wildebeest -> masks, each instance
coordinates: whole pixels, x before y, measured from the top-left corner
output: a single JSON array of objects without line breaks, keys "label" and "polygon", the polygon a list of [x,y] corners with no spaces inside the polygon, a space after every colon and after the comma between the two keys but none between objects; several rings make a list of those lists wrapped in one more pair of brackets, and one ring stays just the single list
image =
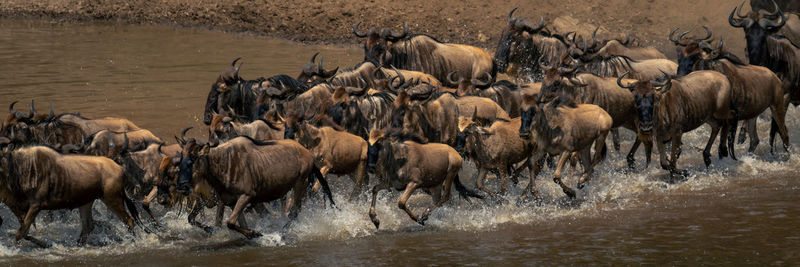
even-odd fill
[{"label": "wildebeest", "polygon": [[[459,117],[467,117],[472,115],[476,115],[476,122],[484,126],[491,125],[493,121],[500,120],[508,121],[511,119],[507,113],[496,103],[490,99],[484,97],[474,96],[464,96],[455,99],[458,110]],[[474,110],[477,114],[472,114]]]},{"label": "wildebeest", "polygon": [[112,153],[124,145],[128,148],[129,151],[137,151],[145,149],[151,144],[160,144],[164,142],[148,130],[142,129],[130,131],[120,132],[105,129],[94,133],[87,137],[83,142],[85,152],[90,155],[111,157]]},{"label": "wildebeest", "polygon": [[309,83],[314,83],[323,82],[333,77],[337,74],[338,67],[332,70],[328,71],[324,70],[323,64],[324,56],[320,58],[318,65],[315,62],[316,57],[320,54],[317,51],[311,58],[310,62],[305,64],[301,72],[298,76],[297,80],[302,82]]},{"label": "wildebeest", "polygon": [[[730,119],[731,87],[727,77],[715,71],[696,71],[676,79],[672,79],[664,73],[663,82],[656,81],[642,80],[626,85],[622,83],[623,76],[618,79],[620,87],[629,88],[634,94],[637,111],[636,121],[638,138],[643,142],[648,143],[652,141],[654,135],[659,154],[661,167],[666,170],[670,171],[670,180],[674,181],[674,174],[683,173],[676,168],[676,163],[681,150],[681,138],[683,133],[691,131],[706,123],[711,126],[711,134],[703,152],[704,163],[708,166],[711,162],[710,157],[711,147],[721,127],[727,131],[726,121]],[[665,143],[672,142],[672,148],[669,163],[666,158]],[[720,158],[728,155],[725,145],[719,145]],[[723,134],[719,143],[723,144],[727,135]]]},{"label": "wildebeest", "polygon": [[333,202],[327,183],[314,166],[312,153],[293,140],[281,140],[265,142],[257,141],[245,136],[241,136],[217,145],[206,143],[193,138],[186,139],[182,148],[177,185],[177,190],[186,196],[191,192],[194,178],[205,179],[215,190],[223,203],[227,205],[235,205],[230,216],[226,221],[227,227],[241,233],[251,239],[261,234],[236,223],[244,209],[250,203],[254,204],[275,200],[284,196],[289,190],[293,191],[293,204],[290,218],[295,218],[299,212],[307,186],[316,179],[320,180],[331,202]]},{"label": "wildebeest", "polygon": [[404,22],[404,32],[397,34],[384,27],[379,33],[373,28],[366,32],[360,32],[358,28],[360,21],[353,28],[354,34],[360,38],[366,38],[364,45],[365,60],[375,60],[383,66],[391,66],[401,69],[419,71],[430,74],[449,87],[455,87],[457,84],[446,84],[447,75],[454,71],[458,71],[467,79],[478,78],[487,73],[494,75],[492,58],[487,52],[480,48],[467,45],[443,43],[429,36],[420,34],[409,36],[407,26]]},{"label": "wildebeest", "polygon": [[370,94],[363,92],[356,94],[351,94],[345,87],[340,87],[334,91],[333,97],[333,107],[329,110],[328,114],[332,117],[334,122],[340,125],[349,132],[364,138],[368,138],[368,133],[373,129],[382,129],[389,126],[391,122],[392,105],[397,96],[392,93],[383,91]]},{"label": "wildebeest", "polygon": [[546,63],[550,66],[560,62],[561,58],[568,53],[568,47],[565,40],[565,37],[558,34],[552,34],[543,30],[545,26],[544,20],[542,17],[537,26],[526,19],[513,17],[513,14],[517,8],[513,8],[509,13],[507,17],[508,24],[502,31],[497,50],[494,59],[496,71],[500,73],[505,73],[509,70],[509,75],[513,76],[519,79],[535,79],[534,75],[539,74],[539,63]]},{"label": "wildebeest", "polygon": [[[455,98],[449,94],[444,94],[430,93],[427,98],[419,100],[412,100],[410,95],[405,91],[400,93],[394,102],[393,119],[397,113],[402,118],[402,128],[413,135],[425,137],[428,141],[441,143],[451,145],[455,145],[458,130],[457,126],[458,120],[458,107]],[[416,87],[428,87],[424,90],[436,91],[428,85],[420,85]]]},{"label": "wildebeest", "polygon": [[271,121],[264,117],[259,118],[249,123],[242,123],[235,120],[235,114],[223,113],[212,116],[212,121],[209,128],[209,138],[212,142],[225,141],[240,136],[247,136],[260,141],[275,140],[283,138],[283,128],[279,123]]},{"label": "wildebeest", "polygon": [[[50,210],[79,208],[82,228],[78,242],[79,246],[84,244],[93,228],[93,221],[91,216],[93,200],[100,199],[133,232],[134,222],[138,220],[138,213],[132,201],[126,197],[123,188],[123,169],[109,158],[77,155],[62,155],[49,147],[41,146],[31,146],[12,150],[5,148],[0,159],[0,194],[4,203],[19,220],[20,227],[15,236],[17,241],[24,238],[44,248],[47,244],[28,235],[29,228],[41,210]],[[1,141],[5,147],[9,140]]]},{"label": "wildebeest", "polygon": [[[653,80],[661,77],[661,72],[663,71],[673,76],[677,72],[678,64],[668,59],[655,59],[635,60],[623,55],[613,55],[606,57],[599,56],[582,51],[583,52],[571,53],[570,57],[578,63],[577,67],[581,71],[587,72],[602,77],[618,77],[627,72],[631,78],[645,80]],[[570,51],[576,51],[575,49]]]},{"label": "wildebeest", "polygon": [[520,87],[518,85],[506,80],[501,80],[493,84],[488,88],[478,91],[476,95],[482,97],[488,98],[495,102],[512,118],[519,117],[520,108],[520,99],[517,93]]},{"label": "wildebeest", "polygon": [[[784,104],[784,93],[781,80],[771,71],[764,67],[744,64],[739,58],[723,49],[723,40],[720,40],[716,48],[712,48],[709,43],[703,41],[698,44],[685,46],[679,55],[680,67],[678,71],[678,75],[685,75],[696,70],[713,70],[724,74],[729,80],[731,87],[731,108],[734,113],[734,120],[730,128],[735,134],[736,126],[736,120],[748,120],[748,132],[750,136],[750,145],[748,151],[753,152],[759,143],[756,127],[756,117],[769,107],[774,121],[777,127],[785,147],[788,147],[788,134],[785,123],[786,106]],[[734,135],[729,135],[729,148],[731,155],[735,157],[732,143]],[[773,140],[769,140],[772,148]]]},{"label": "wildebeest", "polygon": [[181,151],[178,144],[167,145],[159,144],[150,144],[146,149],[132,152],[127,149],[120,148],[120,152],[113,159],[124,169],[126,183],[133,183],[133,190],[129,190],[130,196],[143,197],[142,204],[143,208],[154,221],[158,221],[152,213],[150,209],[150,202],[155,199],[157,191],[155,186],[161,172],[160,167],[164,158],[170,160]]},{"label": "wildebeest", "polygon": [[521,122],[520,117],[505,121],[495,121],[488,127],[481,126],[476,123],[477,113],[470,117],[459,117],[459,127],[460,135],[456,148],[463,155],[474,162],[478,170],[476,181],[477,188],[492,195],[495,195],[483,186],[487,173],[492,170],[497,170],[499,174],[501,193],[505,193],[507,189],[507,177],[511,174],[507,173],[507,166],[523,162],[528,168],[532,177],[534,174],[534,162],[529,159],[536,148],[536,144],[529,139],[521,138],[518,133]]},{"label": "wildebeest", "polygon": [[[787,15],[775,4],[775,12],[769,12],[764,10],[752,11],[745,15],[741,15],[741,7],[744,2],[738,8],[734,8],[728,17],[730,26],[743,28],[746,39],[746,53],[750,64],[768,67],[784,81],[784,90],[790,93],[790,102],[796,105],[800,102],[800,45],[786,38],[786,34],[779,34],[783,27],[792,28],[796,35],[800,36],[800,20],[796,14]],[[738,18],[734,18],[735,13]]]},{"label": "wildebeest", "polygon": [[625,43],[615,40],[602,41],[597,39],[596,35],[599,28],[598,26],[592,34],[592,45],[587,47],[586,52],[591,54],[591,57],[596,57],[607,58],[613,56],[625,56],[631,59],[636,60],[659,59],[667,59],[667,57],[657,49],[654,47],[637,47],[629,46]]},{"label": "wildebeest", "polygon": [[450,84],[457,84],[456,96],[461,97],[467,95],[478,95],[478,87],[483,88],[487,87],[491,82],[492,78],[491,74],[487,73],[485,75],[487,79],[486,81],[481,81],[477,78],[473,78],[469,80],[465,79],[462,75],[458,75],[458,79],[454,78],[458,73],[455,70],[448,75],[447,79]]},{"label": "wildebeest", "polygon": [[[412,141],[397,140],[398,137],[386,136],[382,130],[377,129],[370,132],[368,160],[367,166],[369,171],[378,175],[379,183],[372,188],[372,199],[369,214],[374,225],[379,228],[380,223],[375,210],[376,199],[379,191],[387,189],[391,186],[397,190],[404,190],[398,201],[399,208],[405,211],[413,221],[423,225],[434,209],[442,205],[449,200],[451,187],[454,182],[457,189],[462,196],[483,197],[473,192],[467,190],[459,180],[458,173],[462,166],[462,157],[450,146],[438,143],[432,143],[422,144]],[[426,209],[419,217],[407,207],[406,203],[417,188],[429,189],[433,199],[433,205]]]},{"label": "wildebeest", "polygon": [[[518,135],[524,138],[532,138],[539,148],[531,157],[534,162],[538,162],[547,154],[560,156],[553,179],[570,199],[575,197],[575,191],[561,181],[562,170],[571,153],[578,151],[584,172],[578,183],[578,189],[582,188],[592,174],[596,165],[604,158],[606,150],[605,143],[606,138],[613,124],[613,120],[606,111],[596,105],[588,104],[577,104],[568,96],[562,94],[545,103],[538,103],[536,98],[528,96],[523,100],[521,121]],[[532,192],[539,169],[537,168],[531,178],[525,193]],[[591,149],[594,142],[595,156],[591,157]]]},{"label": "wildebeest", "polygon": [[367,142],[362,138],[356,135],[327,126],[317,127],[303,121],[296,114],[290,114],[285,121],[285,139],[294,139],[309,150],[313,156],[314,162],[323,177],[330,173],[338,175],[347,174],[354,183],[354,188],[349,198],[351,199],[357,196],[361,191],[363,185],[367,184],[366,178]]}]

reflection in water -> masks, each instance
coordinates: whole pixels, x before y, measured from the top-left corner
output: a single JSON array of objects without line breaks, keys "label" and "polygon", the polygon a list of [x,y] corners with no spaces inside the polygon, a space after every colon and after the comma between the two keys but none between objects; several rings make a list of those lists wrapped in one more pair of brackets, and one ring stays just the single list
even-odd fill
[{"label": "reflection in water", "polygon": [[[16,247],[10,237],[19,225],[5,207],[0,212],[5,221],[0,230],[0,261],[20,265],[47,262],[95,264],[175,262],[182,265],[202,265],[240,263],[365,265],[370,263],[399,264],[524,264],[649,263],[790,264],[800,262],[796,248],[800,242],[797,227],[800,223],[800,182],[797,178],[800,157],[770,156],[764,141],[755,156],[743,156],[741,161],[714,161],[711,169],[704,169],[699,152],[709,132],[706,126],[684,137],[685,147],[680,163],[695,174],[674,186],[664,182],[665,173],[654,166],[629,175],[621,171],[625,166],[623,156],[612,152],[577,201],[566,201],[546,170],[537,182],[545,200],[541,203],[515,203],[527,179],[511,191],[506,201],[469,202],[456,198],[433,213],[426,227],[418,226],[396,207],[397,192],[382,192],[378,207],[382,230],[376,231],[367,217],[368,203],[364,194],[360,201],[347,203],[343,194],[336,194],[339,210],[326,209],[312,198],[298,219],[285,233],[280,230],[286,221],[273,206],[273,213],[262,218],[247,213],[249,223],[266,236],[253,240],[243,240],[239,234],[222,228],[210,235],[186,225],[186,210],[155,208],[167,230],[149,235],[139,230],[135,238],[98,202],[94,207],[98,224],[86,248],[74,247],[79,230],[77,211],[57,212],[54,219],[41,216],[31,233],[55,246],[42,251],[25,242]],[[201,118],[205,98],[215,77],[234,57],[244,56],[243,78],[281,74],[295,75],[314,52],[321,51],[328,65],[346,67],[359,62],[363,53],[357,48],[303,46],[292,42],[210,32],[100,23],[62,24],[25,20],[0,20],[0,104],[36,99],[40,110],[54,101],[57,112],[80,112],[88,117],[123,116],[167,140],[185,126],[203,128]],[[792,106],[787,117],[792,136],[800,136],[799,111]],[[350,179],[330,178],[335,191],[349,193]],[[419,208],[431,200],[427,195],[413,196],[409,206]],[[473,183],[474,166],[468,163],[460,175],[467,183]],[[199,220],[211,224],[213,210],[206,210]],[[769,124],[762,118],[758,127],[765,137]],[[577,177],[567,176],[567,183],[574,184]],[[632,133],[623,130],[628,141]]]}]

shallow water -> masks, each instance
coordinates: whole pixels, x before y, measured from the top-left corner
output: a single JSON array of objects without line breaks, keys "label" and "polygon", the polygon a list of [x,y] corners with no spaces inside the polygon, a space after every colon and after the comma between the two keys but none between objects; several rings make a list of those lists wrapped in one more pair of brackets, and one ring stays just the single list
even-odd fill
[{"label": "shallow water", "polygon": [[[4,206],[0,210],[4,223],[0,229],[0,262],[7,264],[165,264],[194,265],[229,264],[321,264],[340,265],[459,264],[482,265],[493,264],[649,264],[800,265],[800,181],[797,177],[800,157],[769,154],[765,139],[754,155],[743,156],[746,146],[738,146],[740,161],[714,159],[711,168],[704,168],[700,154],[709,130],[703,127],[684,136],[685,147],[679,164],[692,173],[687,179],[675,184],[666,183],[666,173],[654,165],[631,174],[624,173],[624,156],[614,152],[604,161],[591,182],[574,201],[568,201],[551,180],[552,171],[544,171],[536,182],[543,197],[542,203],[517,203],[516,199],[528,181],[525,177],[507,196],[507,201],[466,201],[456,197],[433,214],[425,227],[412,222],[395,204],[398,192],[381,192],[377,208],[382,230],[376,231],[369,219],[367,193],[359,201],[347,203],[344,198],[353,184],[346,178],[331,178],[339,210],[325,209],[317,198],[309,201],[297,221],[282,232],[286,219],[280,216],[247,214],[249,224],[265,236],[246,241],[237,233],[222,228],[210,235],[186,224],[186,211],[154,208],[166,226],[164,231],[149,234],[139,229],[134,237],[98,202],[93,213],[98,224],[86,248],[74,246],[79,230],[77,211],[54,213],[53,218],[41,214],[30,234],[54,245],[50,249],[38,249],[26,241],[15,246],[12,236],[19,224]],[[201,119],[205,98],[216,74],[237,56],[245,57],[241,75],[248,79],[279,74],[295,76],[314,51],[322,51],[328,66],[352,66],[363,57],[359,47],[307,46],[291,42],[199,30],[177,30],[172,28],[101,23],[60,24],[34,20],[0,20],[0,103],[22,100],[21,110],[32,97],[41,111],[52,101],[58,112],[79,112],[88,117],[123,116],[169,141],[182,127],[196,126],[195,135],[205,134]],[[787,120],[792,136],[800,136],[800,111],[791,106]],[[422,194],[413,197],[410,206],[419,211],[430,203],[430,197]],[[466,185],[473,185],[474,166],[467,164],[460,175]],[[630,146],[631,133],[623,129],[623,151]],[[199,220],[211,225],[213,210],[206,210]],[[759,126],[762,139],[767,134],[768,121],[761,119]],[[574,186],[577,177],[569,176],[567,183]],[[487,182],[495,189],[495,180]]]}]

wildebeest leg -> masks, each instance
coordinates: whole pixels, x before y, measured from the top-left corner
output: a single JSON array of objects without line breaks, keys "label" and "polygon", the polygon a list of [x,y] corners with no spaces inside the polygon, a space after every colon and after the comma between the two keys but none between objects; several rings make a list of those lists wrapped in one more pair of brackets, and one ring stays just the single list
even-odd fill
[{"label": "wildebeest leg", "polygon": [[[320,173],[321,173],[323,177],[326,177],[331,168],[328,166],[324,166],[320,169]],[[312,188],[313,192],[318,192],[321,187],[321,184],[319,180],[315,180],[315,182]],[[352,179],[353,179],[353,177],[349,177]]]},{"label": "wildebeest leg", "polygon": [[[670,178],[670,183],[674,183],[674,174],[684,174],[684,172],[680,170],[676,167],[679,154],[681,153],[681,148],[682,144],[681,140],[682,134],[676,134],[672,139],[671,155],[669,164],[670,164],[671,173]],[[714,136],[718,131],[718,127],[716,130],[712,129],[713,134],[711,135]],[[708,144],[712,144],[714,140],[712,137]],[[706,145],[709,147],[711,145]],[[704,158],[706,157],[704,154]],[[706,148],[709,149],[711,148]],[[705,155],[705,150],[704,153]]]},{"label": "wildebeest leg", "polygon": [[[584,172],[579,179],[577,186],[578,189],[582,189],[585,185],[586,182],[591,174],[592,170],[591,148],[587,147],[579,152],[580,160],[584,169]],[[597,154],[600,154],[598,150]]]},{"label": "wildebeest leg", "polygon": [[478,173],[476,179],[476,187],[480,190],[485,192],[491,196],[494,197],[498,196],[495,193],[491,192],[486,188],[485,189],[484,182],[488,171],[486,168],[482,167],[478,167]]},{"label": "wildebeest leg", "polygon": [[567,151],[562,152],[557,165],[553,180],[561,187],[563,192],[570,198],[575,198],[575,191],[564,184],[561,179],[562,172],[564,165],[565,165],[570,154],[571,153]]},{"label": "wildebeest leg", "polygon": [[[721,136],[726,137],[727,141],[727,147],[730,153],[730,157],[734,160],[738,160],[735,154],[735,142],[736,130],[738,127],[737,123],[739,122],[735,119],[730,119],[722,131]],[[722,151],[720,149],[720,158],[726,155],[722,155]],[[720,144],[724,143],[721,140]]]},{"label": "wildebeest leg", "polygon": [[355,177],[355,184],[352,192],[348,200],[349,201],[359,196],[363,189],[364,185],[368,184],[368,181],[364,181],[368,177],[366,174],[366,161],[364,160],[359,163],[356,170],[353,174],[350,174],[351,177]]},{"label": "wildebeest leg", "polygon": [[28,235],[28,231],[31,225],[34,221],[40,210],[40,206],[34,204],[29,207],[24,219],[20,225],[20,227],[16,234],[16,242],[18,243],[20,239],[24,238],[29,241],[42,248],[46,248],[50,246],[44,242],[34,238]]},{"label": "wildebeest leg", "polygon": [[[709,139],[703,151],[703,160],[707,168],[711,165],[710,152],[711,148],[720,130],[719,124],[715,123],[710,123],[711,127],[712,127]],[[672,160],[675,161],[678,159],[674,153],[676,149],[680,150],[680,136],[677,140],[673,139],[673,156],[677,158]],[[721,149],[725,145],[720,144],[719,148]],[[675,166],[673,162],[672,165]]]},{"label": "wildebeest leg", "polygon": [[454,180],[458,174],[457,171],[450,171],[445,179],[444,183],[441,190],[435,190],[440,192],[440,194],[433,194],[433,205],[426,209],[424,213],[419,217],[419,223],[424,225],[424,223],[432,212],[435,209],[441,206],[449,200],[451,196],[451,190]]},{"label": "wildebeest leg", "polygon": [[249,203],[252,198],[251,196],[243,194],[238,199],[229,218],[227,219],[226,223],[228,228],[236,231],[242,233],[245,237],[249,239],[261,236],[261,234],[255,231],[236,225],[236,222],[239,221],[239,217],[243,215],[242,213],[244,209]]},{"label": "wildebeest leg", "polygon": [[212,230],[211,227],[206,226],[196,221],[196,218],[199,213],[203,210],[205,205],[203,204],[201,198],[200,200],[199,198],[194,200],[191,210],[188,215],[187,218],[188,223],[193,226],[200,228],[206,232],[211,234]]},{"label": "wildebeest leg", "polygon": [[505,195],[507,191],[507,186],[508,174],[506,169],[502,168],[499,169],[500,177],[500,183],[501,189],[500,193],[503,195]]},{"label": "wildebeest leg", "polygon": [[157,193],[158,189],[154,186],[150,192],[142,201],[142,207],[147,213],[155,223],[158,223],[158,219],[155,218],[150,208],[150,204],[152,200],[153,200],[157,197]]},{"label": "wildebeest leg", "polygon": [[118,219],[127,225],[129,232],[134,233],[133,230],[135,226],[134,219],[125,209],[123,197],[125,197],[123,192],[116,194],[110,194],[104,197],[102,201],[107,207],[110,210],[116,215]]},{"label": "wildebeest leg", "polygon": [[404,191],[400,197],[398,201],[398,207],[403,210],[408,214],[411,219],[417,222],[422,225],[424,225],[424,221],[420,221],[418,216],[413,213],[406,205],[408,200],[419,185],[414,181],[408,183]]},{"label": "wildebeest leg", "polygon": [[[748,122],[742,124],[738,138],[738,144],[743,144],[745,141],[747,137],[749,124],[750,124],[750,120],[746,121]],[[752,135],[751,137],[751,144],[752,142]]]},{"label": "wildebeest leg", "polygon": [[645,147],[645,151],[646,163],[645,167],[649,167],[649,163],[651,162],[652,148],[652,141],[650,141],[644,143]]},{"label": "wildebeest leg", "polygon": [[612,139],[613,146],[616,152],[619,152],[620,150],[620,143],[619,128],[613,128],[609,131],[611,131]]},{"label": "wildebeest leg", "polygon": [[373,186],[372,191],[372,199],[369,214],[371,220],[377,229],[378,229],[380,224],[380,220],[377,217],[377,215],[375,209],[377,195],[380,190],[388,189],[389,185],[388,183],[382,181],[377,185]]},{"label": "wildebeest leg", "polygon": [[217,207],[215,219],[215,224],[217,227],[221,227],[224,214],[225,206],[220,200],[216,200],[216,207]]},{"label": "wildebeest leg", "polygon": [[542,165],[544,165],[543,158],[546,154],[542,152],[539,152],[530,157],[528,162],[529,166],[529,182],[525,190],[520,198],[520,201],[525,201],[529,192],[538,200],[539,196],[535,181],[536,176],[538,175],[541,169]]},{"label": "wildebeest leg", "polygon": [[88,236],[92,231],[94,227],[94,223],[92,217],[92,205],[94,201],[80,207],[79,211],[81,223],[81,231],[78,238],[77,243],[80,246],[82,246],[87,242]]},{"label": "wildebeest leg", "polygon": [[[784,147],[785,151],[789,151],[788,149],[790,145],[789,140],[788,131],[786,127],[785,121],[785,117],[788,106],[784,105],[774,105],[770,107],[773,118],[771,123],[776,124],[779,135],[780,134]],[[771,133],[770,143],[771,151],[772,151],[774,137],[774,133]]]},{"label": "wildebeest leg", "polygon": [[579,180],[578,185],[577,184],[578,189],[582,189],[593,173],[594,169],[605,157],[606,152],[605,141],[608,133],[606,132],[605,134],[601,134],[595,141],[594,147],[595,151],[595,155],[594,158],[591,158],[591,151],[589,147],[586,148],[583,157],[582,155],[583,160],[589,162],[583,162],[584,173]]},{"label": "wildebeest leg", "polygon": [[[756,149],[757,145],[760,143],[759,138],[757,132],[756,124],[757,118],[756,118],[751,119],[746,121],[746,128],[748,136],[749,134],[750,141],[748,149],[748,153],[753,153]],[[744,129],[744,124],[743,127]]]},{"label": "wildebeest leg", "polygon": [[641,143],[641,140],[637,137],[634,142],[626,158],[628,166],[629,169],[634,170],[635,168],[635,160],[634,156],[639,147]]},{"label": "wildebeest leg", "polygon": [[655,141],[656,145],[659,152],[659,159],[662,169],[672,172],[673,170],[667,159],[667,155],[665,145],[663,141],[659,139],[658,139],[656,140]]}]

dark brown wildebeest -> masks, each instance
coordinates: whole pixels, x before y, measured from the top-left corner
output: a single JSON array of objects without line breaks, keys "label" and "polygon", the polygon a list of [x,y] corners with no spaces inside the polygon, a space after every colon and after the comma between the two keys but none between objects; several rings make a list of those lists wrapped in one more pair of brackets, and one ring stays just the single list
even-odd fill
[{"label": "dark brown wildebeest", "polygon": [[[62,155],[48,147],[40,145],[11,150],[6,147],[2,152],[0,159],[0,197],[18,219],[21,226],[16,234],[16,242],[24,238],[41,247],[48,247],[46,243],[28,235],[29,228],[41,210],[50,210],[79,208],[82,228],[78,242],[79,246],[84,244],[93,228],[91,213],[94,200],[99,199],[132,231],[139,216],[132,201],[125,196],[123,185],[123,169],[109,158],[77,155]],[[0,140],[3,147],[8,144],[8,140]]]},{"label": "dark brown wildebeest", "polygon": [[285,121],[285,139],[295,139],[312,153],[316,167],[320,170],[321,175],[325,177],[330,173],[338,175],[347,174],[354,183],[354,188],[348,199],[356,197],[362,191],[363,185],[368,184],[365,180],[366,176],[367,142],[362,138],[356,135],[343,131],[337,130],[329,126],[317,127],[309,124],[294,114],[290,114]]},{"label": "dark brown wildebeest", "polygon": [[205,103],[203,122],[207,125],[210,125],[213,114],[225,111],[232,107],[236,113],[242,115],[245,121],[249,122],[255,120],[259,115],[259,96],[263,93],[269,95],[271,98],[284,100],[288,98],[292,98],[308,90],[308,85],[304,82],[299,81],[286,75],[278,75],[267,78],[262,77],[254,80],[245,80],[239,76],[239,72],[241,64],[238,67],[234,65],[241,58],[237,58],[231,64],[222,71],[212,85]]},{"label": "dark brown wildebeest", "polygon": [[463,138],[460,137],[455,149],[474,162],[478,171],[476,175],[476,187],[481,190],[491,195],[496,195],[483,186],[487,173],[492,170],[497,170],[501,186],[501,193],[505,194],[507,187],[507,178],[510,174],[507,171],[508,166],[521,162],[525,163],[532,177],[534,173],[534,162],[530,158],[537,146],[530,139],[522,138],[518,134],[521,122],[520,117],[505,121],[496,121],[488,127],[481,126],[476,123],[477,113],[470,117],[459,117],[459,131],[463,134]]},{"label": "dark brown wildebeest", "polygon": [[[787,15],[775,4],[773,13],[765,10],[752,11],[744,15],[740,14],[743,3],[738,8],[734,8],[729,16],[729,24],[734,27],[744,28],[746,40],[746,53],[750,64],[768,67],[784,81],[784,90],[790,93],[790,102],[796,105],[800,103],[800,44],[785,37],[794,34],[800,38],[800,18],[794,14]],[[783,32],[785,28],[791,32]],[[735,13],[738,18],[734,18]]]},{"label": "dark brown wildebeest", "polygon": [[[402,128],[407,133],[417,136],[425,137],[428,141],[441,143],[451,145],[455,145],[458,132],[458,107],[455,98],[449,94],[441,94],[435,93],[437,90],[431,86],[422,84],[408,90],[413,91],[417,89],[424,91],[428,91],[426,99],[412,100],[412,96],[405,91],[400,93],[393,104],[392,119],[396,117],[402,118]],[[399,125],[391,125],[395,128]]]},{"label": "dark brown wildebeest", "polygon": [[[613,124],[613,120],[606,111],[597,105],[587,104],[577,104],[568,96],[563,94],[546,103],[539,103],[535,97],[527,96],[523,102],[519,136],[525,138],[531,138],[539,148],[531,157],[532,162],[538,162],[547,154],[560,156],[553,179],[570,199],[575,197],[575,191],[561,182],[561,175],[563,168],[571,153],[578,152],[584,172],[578,183],[578,189],[582,188],[593,173],[595,166],[604,158],[606,150],[605,143],[606,138]],[[532,192],[535,184],[535,178],[539,171],[538,167],[532,176],[523,197],[527,196],[528,192]],[[591,150],[594,142],[595,155],[592,159]]]},{"label": "dark brown wildebeest", "polygon": [[150,202],[155,199],[157,191],[155,185],[162,172],[159,167],[164,159],[171,159],[180,152],[180,146],[177,144],[168,145],[158,144],[150,144],[146,149],[138,151],[132,152],[125,148],[121,148],[119,153],[113,158],[119,165],[123,167],[126,179],[126,183],[133,183],[133,190],[129,191],[130,195],[138,198],[142,198],[142,207],[154,221],[159,222],[153,215],[150,209]]},{"label": "dark brown wildebeest", "polygon": [[538,80],[537,76],[540,72],[540,63],[546,63],[551,66],[559,63],[562,57],[568,54],[568,47],[564,36],[557,34],[552,34],[543,30],[545,26],[544,20],[542,17],[537,26],[526,19],[513,17],[513,14],[517,8],[513,8],[509,13],[507,17],[508,25],[503,29],[494,59],[496,71],[500,73],[504,73],[508,72],[510,76],[526,80],[530,79]]},{"label": "dark brown wildebeest", "polygon": [[[398,207],[406,212],[412,220],[423,225],[434,209],[442,205],[449,200],[451,187],[454,183],[459,194],[463,197],[469,196],[479,198],[483,197],[466,189],[458,178],[458,173],[462,166],[463,160],[456,150],[447,145],[438,143],[421,144],[413,141],[402,141],[392,136],[385,136],[382,130],[377,129],[370,132],[368,158],[367,165],[370,173],[376,173],[380,182],[372,188],[372,199],[369,214],[374,225],[379,228],[380,223],[375,210],[376,199],[379,191],[387,189],[391,186],[397,190],[404,190],[398,201]],[[407,207],[406,203],[417,188],[424,188],[430,190],[434,204],[425,210],[419,217]]]},{"label": "dark brown wildebeest", "polygon": [[[196,179],[205,179],[213,188],[223,203],[230,206],[235,205],[230,216],[226,221],[227,227],[241,233],[249,238],[257,237],[261,234],[236,223],[247,205],[270,201],[282,198],[288,191],[293,190],[293,204],[290,218],[295,218],[300,210],[307,186],[314,181],[315,177],[321,181],[325,192],[333,205],[333,200],[326,182],[314,166],[313,155],[294,140],[281,140],[265,142],[257,141],[245,136],[241,136],[218,145],[208,144],[193,138],[185,139],[181,154],[177,184],[177,191],[187,196],[191,192]],[[167,194],[161,186],[159,190],[160,194]]]},{"label": "dark brown wildebeest", "polygon": [[212,116],[212,122],[209,128],[209,139],[213,142],[220,142],[229,140],[238,136],[248,136],[256,140],[262,141],[273,140],[278,140],[283,138],[283,127],[279,123],[273,122],[264,117],[259,118],[249,123],[243,123],[235,120],[236,114],[223,113]]},{"label": "dark brown wildebeest", "polygon": [[[735,134],[737,120],[747,120],[747,130],[750,136],[750,145],[748,151],[752,153],[755,149],[759,142],[756,127],[756,117],[769,107],[774,120],[786,149],[788,145],[788,133],[785,122],[786,107],[781,80],[771,71],[764,67],[744,64],[739,58],[723,49],[723,40],[720,41],[715,49],[709,43],[702,41],[697,45],[691,45],[684,47],[679,55],[680,66],[677,75],[684,75],[697,70],[713,70],[721,73],[727,77],[731,86],[731,108],[734,112],[734,117],[730,127],[731,133],[728,146],[731,156],[735,158],[733,143],[733,134]],[[770,145],[772,151],[773,140],[771,138]]]},{"label": "dark brown wildebeest", "polygon": [[[493,61],[491,56],[481,48],[459,44],[443,43],[429,36],[420,34],[409,36],[407,25],[403,23],[404,31],[399,35],[384,27],[379,33],[373,28],[365,33],[358,30],[361,20],[353,28],[354,34],[360,38],[366,38],[364,45],[365,60],[375,60],[382,66],[391,66],[401,69],[419,71],[432,75],[442,82],[446,83],[447,75],[453,71],[457,71],[469,79],[481,77],[485,73],[493,74]],[[444,84],[450,87],[458,86],[456,84]]]},{"label": "dark brown wildebeest", "polygon": [[122,132],[118,132],[105,129],[94,133],[86,138],[83,142],[83,148],[88,155],[104,156],[111,157],[113,152],[123,146],[127,146],[127,151],[137,151],[142,150],[153,144],[160,144],[164,142],[148,130],[144,129]]},{"label": "dark brown wildebeest", "polygon": [[[654,135],[659,154],[661,167],[666,170],[670,171],[670,181],[674,181],[674,174],[683,173],[676,168],[676,163],[681,150],[681,138],[683,133],[691,131],[706,123],[711,126],[711,133],[703,153],[704,162],[707,166],[711,164],[710,155],[711,147],[722,125],[723,130],[727,130],[726,121],[732,118],[730,113],[731,87],[727,77],[715,71],[696,71],[676,79],[672,79],[664,73],[664,82],[650,81],[639,81],[626,85],[622,83],[623,76],[618,79],[620,87],[628,88],[634,93],[637,111],[636,121],[638,138],[643,142],[648,143],[652,141]],[[665,143],[671,142],[672,149],[669,163],[666,158]],[[720,158],[727,156],[726,145],[720,145],[719,150]],[[723,134],[719,144],[724,144],[727,136]]]},{"label": "dark brown wildebeest", "polygon": [[391,122],[392,105],[397,96],[392,93],[384,91],[368,94],[362,91],[354,92],[348,91],[345,87],[340,87],[333,93],[333,108],[327,113],[332,117],[334,122],[340,125],[349,132],[354,134],[363,138],[368,138],[368,133],[373,129],[382,129],[389,126]]}]

